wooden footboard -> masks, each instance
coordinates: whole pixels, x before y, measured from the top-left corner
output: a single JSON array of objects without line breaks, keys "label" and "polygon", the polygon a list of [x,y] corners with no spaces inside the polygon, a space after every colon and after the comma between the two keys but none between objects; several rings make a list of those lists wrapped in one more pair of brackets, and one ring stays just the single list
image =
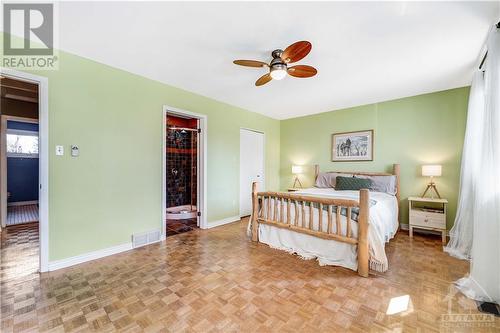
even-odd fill
[{"label": "wooden footboard", "polygon": [[[258,243],[258,224],[265,224],[321,238],[357,245],[358,274],[364,277],[368,277],[369,267],[368,231],[369,225],[369,190],[365,189],[360,190],[360,201],[352,200],[313,197],[284,192],[257,192],[257,184],[255,181],[252,185],[252,240]],[[358,218],[358,234],[356,239],[352,234],[351,221],[352,208],[359,207]],[[314,210],[317,210],[319,219],[318,230],[313,229]],[[342,231],[341,220],[341,208],[345,208],[346,227]],[[327,211],[327,228],[323,227],[323,210]],[[310,211],[306,220],[306,209]],[[295,210],[292,218],[291,209]],[[262,208],[264,204],[268,206]]]}]

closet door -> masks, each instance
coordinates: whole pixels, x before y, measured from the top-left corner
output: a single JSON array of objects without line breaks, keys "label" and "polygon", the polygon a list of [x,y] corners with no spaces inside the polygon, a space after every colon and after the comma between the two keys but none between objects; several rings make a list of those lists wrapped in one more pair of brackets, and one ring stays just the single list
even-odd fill
[{"label": "closet door", "polygon": [[251,214],[252,207],[251,202],[251,192],[252,182],[257,181],[258,183],[258,190],[263,191],[265,186],[264,173],[264,168],[265,162],[264,151],[265,137],[263,133],[245,129],[241,129],[240,132],[240,216],[246,216]]}]

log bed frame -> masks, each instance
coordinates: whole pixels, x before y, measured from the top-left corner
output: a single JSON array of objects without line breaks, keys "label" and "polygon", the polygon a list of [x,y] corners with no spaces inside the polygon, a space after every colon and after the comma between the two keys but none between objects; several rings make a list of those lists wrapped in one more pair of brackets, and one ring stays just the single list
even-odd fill
[{"label": "log bed frame", "polygon": [[[369,270],[369,248],[368,239],[370,196],[368,189],[360,189],[359,201],[353,200],[307,196],[284,192],[257,192],[257,183],[253,181],[252,188],[252,241],[258,242],[258,224],[265,224],[325,239],[357,245],[358,275],[368,278]],[[375,176],[380,175],[396,175],[397,202],[399,207],[400,195],[400,164],[393,164],[393,173],[377,172],[333,172],[357,175]],[[351,210],[355,207],[359,207],[358,224],[358,234],[356,239],[351,232]],[[346,229],[343,234],[341,226],[341,209],[336,209],[336,213],[333,212],[332,206],[346,207]],[[314,209],[318,210],[319,221],[318,230],[313,230],[313,215]],[[326,206],[328,225],[327,230],[323,230],[323,217],[322,210]],[[292,201],[295,205],[295,219],[290,221]],[[333,232],[333,214],[336,214],[336,233]],[[319,166],[315,165],[315,181],[319,174]],[[309,210],[309,222],[305,218],[305,212],[307,206]],[[267,209],[261,209],[264,202],[267,197]],[[274,205],[270,204],[273,198]],[[317,204],[317,209],[313,204]],[[280,203],[278,209],[278,200]]]}]

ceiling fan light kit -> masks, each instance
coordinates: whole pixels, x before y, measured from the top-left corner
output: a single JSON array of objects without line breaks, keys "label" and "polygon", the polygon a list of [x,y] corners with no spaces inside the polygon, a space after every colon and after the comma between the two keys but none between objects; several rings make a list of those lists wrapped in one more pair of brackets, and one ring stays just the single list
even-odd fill
[{"label": "ceiling fan light kit", "polygon": [[269,67],[269,72],[259,78],[255,83],[256,86],[260,86],[265,84],[272,80],[281,80],[287,76],[287,74],[294,77],[303,78],[311,77],[317,74],[317,71],[314,67],[306,65],[299,65],[288,67],[289,63],[297,62],[305,57],[312,50],[312,44],[307,41],[299,41],[287,47],[284,51],[280,49],[273,50],[271,54],[273,58],[269,64],[261,61],[249,60],[236,60],[232,63],[242,66],[260,68],[265,67]]},{"label": "ceiling fan light kit", "polygon": [[286,77],[287,73],[287,68],[286,64],[275,64],[270,67],[270,74],[273,80],[280,80]]}]

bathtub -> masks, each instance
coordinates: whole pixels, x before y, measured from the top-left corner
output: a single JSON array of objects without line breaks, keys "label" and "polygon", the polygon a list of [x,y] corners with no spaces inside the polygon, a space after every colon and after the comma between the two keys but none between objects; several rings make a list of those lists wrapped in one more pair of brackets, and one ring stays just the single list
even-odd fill
[{"label": "bathtub", "polygon": [[186,219],[193,218],[197,217],[197,207],[193,205],[181,205],[183,206],[168,207],[166,213],[166,219],[170,219],[174,220],[179,219]]}]

